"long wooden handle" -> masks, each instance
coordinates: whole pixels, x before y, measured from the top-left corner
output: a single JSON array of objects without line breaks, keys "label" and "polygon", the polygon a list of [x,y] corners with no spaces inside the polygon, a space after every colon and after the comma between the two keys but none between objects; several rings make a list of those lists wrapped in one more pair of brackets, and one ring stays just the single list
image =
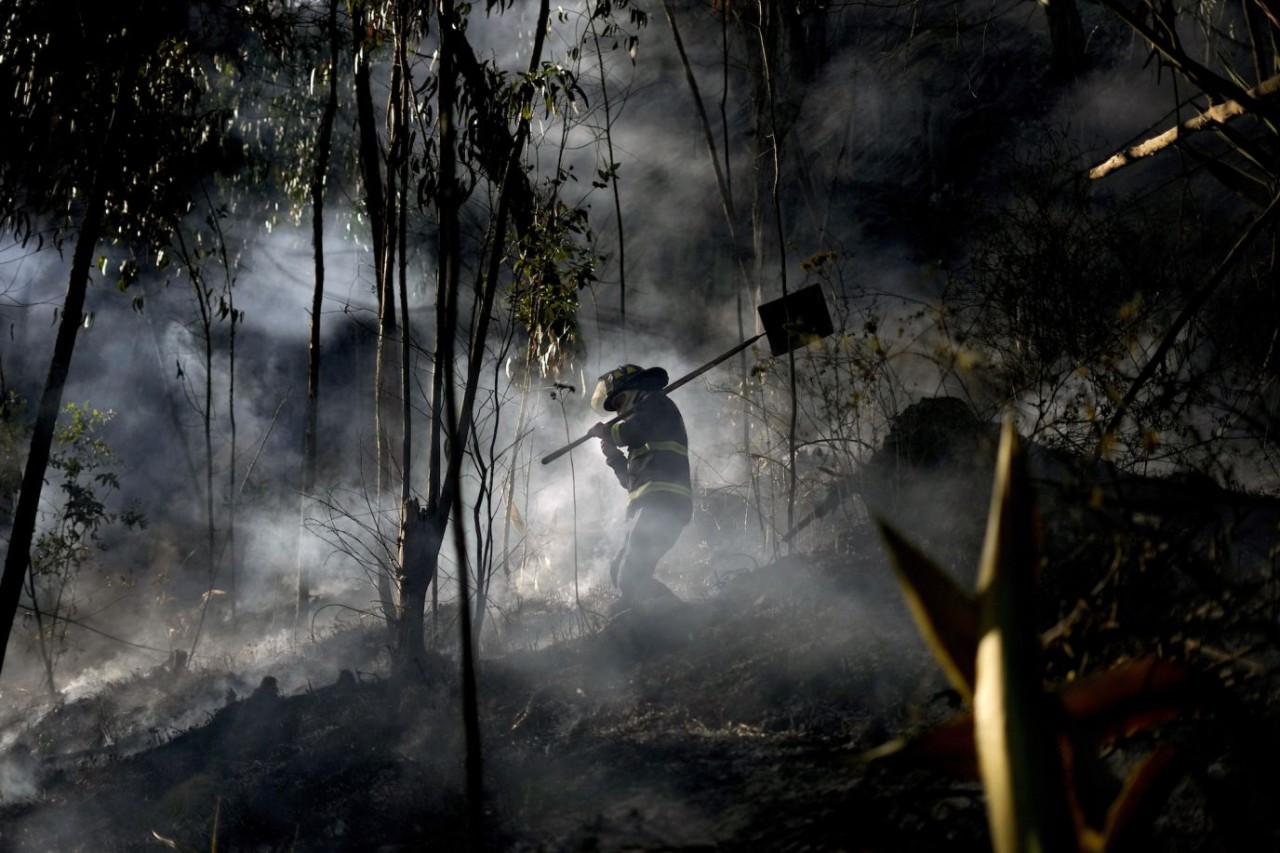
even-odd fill
[{"label": "long wooden handle", "polygon": [[[547,464],[565,454],[589,440],[592,436],[589,434],[584,434],[570,443],[542,457],[541,464]],[[621,416],[616,416],[604,425],[610,426],[622,419]]]},{"label": "long wooden handle", "polygon": [[[709,362],[664,387],[660,392],[667,394],[706,372],[729,358],[741,352],[766,335],[762,332],[746,340]],[[545,465],[584,443],[592,436],[588,434],[580,437],[569,444],[558,449],[542,457],[541,463]],[[621,420],[621,416],[616,416],[604,425],[610,426]]]}]

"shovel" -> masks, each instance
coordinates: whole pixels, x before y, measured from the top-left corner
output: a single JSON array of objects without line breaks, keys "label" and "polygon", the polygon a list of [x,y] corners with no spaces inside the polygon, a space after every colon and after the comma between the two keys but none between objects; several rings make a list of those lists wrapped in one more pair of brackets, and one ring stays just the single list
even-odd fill
[{"label": "shovel", "polygon": [[[762,338],[767,338],[772,356],[776,357],[807,345],[832,333],[834,329],[820,285],[812,285],[781,298],[761,305],[757,309],[764,331],[746,340],[709,362],[665,386],[660,393],[668,394],[754,344]],[[586,442],[592,436],[585,435],[541,458],[541,464],[547,464]],[[605,423],[610,426],[622,419],[620,415]]]}]

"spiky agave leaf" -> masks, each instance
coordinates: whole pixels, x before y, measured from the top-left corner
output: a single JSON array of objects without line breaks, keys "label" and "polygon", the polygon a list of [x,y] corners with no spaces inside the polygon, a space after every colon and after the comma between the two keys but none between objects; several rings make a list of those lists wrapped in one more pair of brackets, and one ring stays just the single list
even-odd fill
[{"label": "spiky agave leaf", "polygon": [[1120,793],[1109,807],[1105,827],[1101,835],[1100,849],[1109,853],[1142,849],[1149,840],[1145,836],[1146,829],[1150,827],[1181,777],[1176,749],[1168,742],[1157,746],[1128,776]]},{"label": "spiky agave leaf", "polygon": [[[1186,669],[1173,662],[1151,656],[1123,662],[1108,670],[1092,674],[1053,689],[1071,732],[1097,742],[1108,742],[1133,735],[1179,717],[1198,703],[1198,694],[1204,687],[1192,679]],[[859,755],[858,761],[869,761],[895,757],[917,760],[941,767],[961,776],[979,779],[972,713],[963,713],[915,737],[896,739]]]},{"label": "spiky agave leaf", "polygon": [[1101,741],[1110,741],[1135,734],[1176,718],[1201,703],[1206,686],[1180,664],[1153,655],[1122,662],[1105,671],[1088,675],[1058,690],[1063,707],[1075,730]]},{"label": "spiky agave leaf", "polygon": [[877,519],[877,524],[886,543],[896,575],[903,589],[907,604],[919,631],[942,666],[953,687],[968,701],[972,699],[974,688],[974,665],[978,646],[979,614],[977,602],[973,595],[961,588],[946,571],[912,545],[885,522]]},{"label": "spiky agave leaf", "polygon": [[1031,604],[1038,558],[1030,481],[1012,419],[1004,419],[996,475],[978,585],[981,633],[975,667],[974,732],[993,845],[997,853],[1078,849],[1061,751],[1060,706],[1043,688],[1039,638]]},{"label": "spiky agave leaf", "polygon": [[942,769],[957,776],[977,780],[979,776],[974,741],[972,716],[966,712],[914,737],[900,737],[863,752],[852,759],[852,763],[868,763],[874,761],[901,759],[918,762]]},{"label": "spiky agave leaf", "polygon": [[996,851],[1113,850],[1124,848],[1154,813],[1176,782],[1171,748],[1161,747],[1130,774],[1100,829],[1087,826],[1071,793],[1070,764],[1097,759],[1091,752],[1072,752],[1067,735],[1107,742],[1173,719],[1195,704],[1198,687],[1183,666],[1155,657],[1132,660],[1048,692],[1042,682],[1041,640],[1035,625],[1032,597],[1039,558],[1033,498],[1025,464],[1011,420],[1005,420],[976,600],[957,587],[944,571],[883,522],[878,522],[914,619],[956,688],[973,699],[974,710],[914,739],[898,739],[858,756],[858,762],[898,756],[919,758],[983,780],[993,841]]}]

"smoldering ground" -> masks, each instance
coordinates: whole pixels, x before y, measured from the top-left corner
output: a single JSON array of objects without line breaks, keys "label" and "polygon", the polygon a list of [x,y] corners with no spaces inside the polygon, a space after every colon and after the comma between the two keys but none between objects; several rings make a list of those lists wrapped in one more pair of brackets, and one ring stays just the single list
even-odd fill
[{"label": "smoldering ground", "polygon": [[[552,647],[493,656],[481,670],[481,714],[496,847],[521,850],[534,843],[565,849],[590,834],[615,844],[650,846],[666,841],[733,837],[742,832],[781,837],[813,823],[807,807],[787,817],[777,767],[809,754],[814,761],[834,744],[876,739],[895,723],[904,695],[942,685],[904,621],[888,611],[858,607],[848,593],[855,576],[837,577],[812,564],[795,561],[724,577],[719,596],[663,620],[661,632],[625,630],[621,621],[590,637],[566,638]],[[209,834],[213,818],[211,795],[220,796],[219,843],[264,843],[288,835],[305,847],[456,838],[462,761],[455,682],[446,663],[442,681],[433,676],[395,701],[385,681],[356,673],[355,678],[298,683],[299,669],[278,678],[278,689],[236,683],[238,697],[209,708],[207,721],[125,761],[79,759],[60,780],[46,764],[34,776],[49,794],[71,781],[83,792],[101,790],[59,810],[10,807],[6,822],[17,849],[37,849],[51,839],[74,850],[85,832],[126,843],[130,828],[189,843]],[[331,640],[323,640],[327,667],[351,659]],[[372,795],[378,805],[353,812],[354,801]],[[93,779],[114,773],[112,789],[99,789]],[[67,717],[93,713],[86,705],[68,705]],[[154,794],[140,799],[131,792],[144,783]]]}]

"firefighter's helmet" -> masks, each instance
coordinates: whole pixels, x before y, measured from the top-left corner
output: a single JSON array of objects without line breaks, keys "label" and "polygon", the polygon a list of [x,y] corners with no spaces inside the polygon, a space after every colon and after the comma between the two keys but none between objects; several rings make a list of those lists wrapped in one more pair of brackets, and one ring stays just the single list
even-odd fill
[{"label": "firefighter's helmet", "polygon": [[660,390],[668,384],[668,373],[661,367],[642,368],[633,364],[626,364],[604,374],[599,377],[591,402],[591,408],[600,413],[617,411],[618,394],[631,390],[652,391]]}]

